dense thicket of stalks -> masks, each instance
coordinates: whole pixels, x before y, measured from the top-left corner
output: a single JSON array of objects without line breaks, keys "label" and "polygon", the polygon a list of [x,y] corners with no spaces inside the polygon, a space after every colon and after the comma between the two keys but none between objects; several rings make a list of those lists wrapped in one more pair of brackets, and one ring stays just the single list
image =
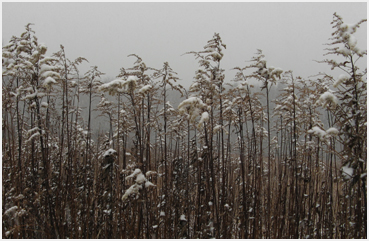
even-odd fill
[{"label": "dense thicket of stalks", "polygon": [[[366,176],[367,145],[366,106],[366,68],[363,72],[357,67],[361,59],[366,58],[366,52],[358,49],[352,35],[365,20],[355,25],[345,25],[339,15],[334,14],[332,23],[334,30],[327,54],[339,55],[334,60],[326,59],[321,62],[341,71],[339,76],[324,74],[309,79],[295,78],[292,72],[268,66],[263,52],[259,49],[247,67],[234,67],[233,83],[227,87],[221,64],[225,45],[216,33],[201,51],[188,52],[200,62],[194,81],[188,91],[176,83],[180,79],[167,62],[159,69],[148,67],[138,55],[129,55],[135,60],[132,67],[121,69],[117,79],[106,83],[101,82],[102,74],[95,65],[84,76],[79,73],[78,66],[87,61],[83,58],[69,60],[63,47],[50,57],[46,56],[46,46],[39,43],[29,23],[20,37],[13,37],[8,45],[3,47],[2,118],[2,206],[3,238],[366,238],[367,223]],[[108,123],[109,131],[101,131],[92,115],[95,111]],[[182,98],[179,107],[172,106],[168,97],[169,90]],[[88,98],[87,108],[81,108],[80,98]],[[93,108],[93,100],[99,103]]]}]

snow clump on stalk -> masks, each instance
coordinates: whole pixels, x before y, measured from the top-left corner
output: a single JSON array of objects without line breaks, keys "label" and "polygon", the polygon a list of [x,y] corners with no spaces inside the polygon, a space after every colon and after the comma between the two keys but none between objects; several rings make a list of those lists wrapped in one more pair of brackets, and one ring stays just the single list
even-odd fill
[{"label": "snow clump on stalk", "polygon": [[325,138],[327,134],[324,130],[320,129],[318,126],[314,126],[311,130],[308,130],[308,133],[311,134],[318,136],[320,138]]},{"label": "snow clump on stalk", "polygon": [[137,84],[137,82],[138,78],[135,76],[130,76],[126,79],[128,80],[119,79],[116,79],[104,84],[100,85],[98,89],[99,91],[108,92],[109,92],[109,94],[114,96],[116,93],[125,91],[129,91],[134,90]]},{"label": "snow clump on stalk", "polygon": [[117,152],[113,149],[110,149],[106,151],[103,156],[106,157],[113,155],[113,154]]},{"label": "snow clump on stalk", "polygon": [[343,74],[341,74],[338,79],[338,80],[335,81],[333,85],[333,87],[337,88],[337,87],[348,80],[349,80],[349,77],[347,75]]},{"label": "snow clump on stalk", "polygon": [[348,180],[352,178],[353,176],[354,170],[351,166],[350,168],[348,163],[347,165],[342,167],[342,174],[344,178],[344,179]]},{"label": "snow clump on stalk", "polygon": [[321,127],[315,126],[311,129],[307,131],[309,132],[307,133],[315,135],[322,139],[326,139],[331,137],[336,136],[340,133],[339,132],[336,128],[332,127],[325,131],[320,128]]},{"label": "snow clump on stalk", "polygon": [[187,113],[191,122],[194,122],[197,117],[201,115],[201,123],[208,120],[208,114],[204,114],[206,113],[207,105],[203,103],[203,102],[200,98],[196,97],[191,97],[179,103],[178,109],[181,115],[182,114]]},{"label": "snow clump on stalk", "polygon": [[338,104],[338,100],[336,96],[332,93],[330,91],[326,91],[328,92],[323,93],[320,97],[318,101],[321,105],[325,108],[329,105],[333,107],[334,109]]},{"label": "snow clump on stalk", "polygon": [[122,201],[124,201],[131,195],[135,195],[137,199],[140,190],[143,188],[143,184],[146,188],[153,186],[153,187],[157,186],[155,185],[151,182],[147,180],[145,176],[139,168],[136,168],[133,173],[126,177],[126,179],[135,178],[135,182],[130,188],[126,190],[122,198]]},{"label": "snow clump on stalk", "polygon": [[336,128],[333,127],[329,128],[327,131],[326,129],[326,133],[330,135],[331,136],[336,136],[340,133],[339,132]]}]

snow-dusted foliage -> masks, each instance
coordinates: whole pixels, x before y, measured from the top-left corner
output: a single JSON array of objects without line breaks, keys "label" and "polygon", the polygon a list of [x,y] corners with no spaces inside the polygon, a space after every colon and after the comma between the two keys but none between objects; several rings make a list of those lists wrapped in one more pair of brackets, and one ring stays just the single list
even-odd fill
[{"label": "snow-dusted foliage", "polygon": [[234,67],[235,77],[227,76],[221,66],[227,57],[226,46],[216,32],[202,50],[189,52],[198,62],[192,85],[187,90],[178,84],[181,80],[167,62],[153,64],[162,68],[157,69],[150,67],[136,54],[128,55],[134,58],[132,66],[120,69],[118,75],[111,79],[102,80],[103,73],[92,62],[86,74],[80,74],[79,67],[88,60],[81,57],[70,61],[62,44],[58,52],[47,57],[47,45],[38,42],[30,23],[20,37],[13,37],[8,44],[3,46],[2,124],[3,206],[3,238],[49,239],[132,238],[158,239],[167,238],[273,239],[324,238],[366,238],[367,119],[366,100],[366,71],[358,67],[367,55],[354,35],[366,19],[356,24],[345,24],[339,15],[333,14],[333,31],[327,54],[333,57],[322,61],[337,71],[333,75],[312,73],[309,78],[295,77],[293,71],[287,71],[268,65],[263,53],[260,49],[246,67]]},{"label": "snow-dusted foliage", "polygon": [[326,108],[329,107],[335,108],[338,104],[338,100],[336,96],[330,91],[327,91],[322,94],[319,99],[319,103],[321,103],[322,107]]},{"label": "snow-dusted foliage", "polygon": [[327,133],[323,130],[317,126],[315,126],[310,130],[309,129],[308,133],[318,136],[318,137],[323,139],[324,138],[326,137]]},{"label": "snow-dusted foliage", "polygon": [[104,157],[108,157],[116,153],[116,151],[114,149],[110,148],[110,149],[106,151],[103,155]]},{"label": "snow-dusted foliage", "polygon": [[[337,88],[334,94],[330,90],[323,93],[319,100],[324,107],[332,106],[333,109],[329,108],[336,121],[340,126],[340,132],[341,142],[343,146],[342,150],[340,151],[342,156],[347,156],[346,167],[354,168],[354,174],[358,177],[365,172],[364,164],[358,160],[366,156],[366,145],[363,141],[366,137],[367,130],[366,125],[366,100],[367,96],[366,87],[366,69],[360,73],[358,66],[358,61],[368,54],[366,50],[360,50],[357,45],[358,42],[354,34],[362,24],[366,22],[366,18],[355,24],[348,24],[343,21],[342,17],[335,13],[333,17],[332,26],[335,30],[332,35],[331,41],[328,45],[333,47],[327,49],[327,55],[338,55],[340,58],[338,62],[336,59],[327,59],[322,62],[330,65],[332,69],[338,68],[343,72],[336,78],[326,74],[323,78],[333,81],[333,87]],[[337,136],[339,131],[334,130]]]},{"label": "snow-dusted foliage", "polygon": [[196,118],[202,116],[203,113],[207,113],[206,111],[208,108],[209,107],[205,104],[203,102],[200,98],[196,97],[189,97],[189,98],[181,102],[178,107],[179,112],[182,114],[186,113],[187,114],[190,121],[193,122],[197,119]]},{"label": "snow-dusted foliage", "polygon": [[139,196],[139,193],[142,188],[143,190],[143,186],[146,188],[154,187],[157,185],[155,185],[151,182],[147,180],[145,176],[139,168],[136,168],[130,175],[125,178],[128,179],[134,179],[134,184],[130,186],[130,188],[126,190],[123,196],[122,197],[122,201],[124,201],[128,199],[128,197],[132,196],[136,198],[136,200]]}]

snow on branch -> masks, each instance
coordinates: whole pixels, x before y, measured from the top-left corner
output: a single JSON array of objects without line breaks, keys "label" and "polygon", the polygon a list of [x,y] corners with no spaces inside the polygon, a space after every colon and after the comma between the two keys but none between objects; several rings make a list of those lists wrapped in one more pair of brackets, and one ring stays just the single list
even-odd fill
[{"label": "snow on branch", "polygon": [[327,108],[325,107],[330,106],[334,108],[338,105],[338,100],[337,98],[332,92],[328,91],[324,93],[323,93],[320,97],[317,103],[322,105],[322,107]]},{"label": "snow on branch", "polygon": [[[157,186],[151,182],[147,180],[145,176],[139,168],[136,168],[133,172],[133,173],[126,177],[126,179],[135,178],[135,182],[134,184],[130,186],[130,188],[126,190],[122,198],[122,201],[124,201],[129,198],[128,197],[132,195],[136,197],[137,198],[139,194],[139,192],[143,187],[144,184],[145,188],[153,187]],[[148,171],[147,173],[148,174],[151,171]],[[150,174],[155,172],[151,172]]]},{"label": "snow on branch", "polygon": [[201,117],[202,121],[206,121],[208,117],[205,113],[204,111],[207,109],[207,105],[203,103],[203,102],[200,98],[196,97],[189,97],[189,98],[183,101],[179,104],[178,109],[181,115],[182,114],[187,113],[191,122],[195,121],[195,120],[201,113]]}]

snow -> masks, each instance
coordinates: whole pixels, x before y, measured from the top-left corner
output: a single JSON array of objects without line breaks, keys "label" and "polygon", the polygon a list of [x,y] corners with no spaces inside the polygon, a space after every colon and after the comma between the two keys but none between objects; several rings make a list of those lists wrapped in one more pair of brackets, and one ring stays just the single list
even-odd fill
[{"label": "snow", "polygon": [[203,112],[201,115],[201,116],[198,126],[200,127],[203,123],[208,121],[209,120],[209,116],[208,112]]},{"label": "snow", "polygon": [[318,127],[319,126],[314,126],[311,130],[308,130],[308,133],[311,134],[318,136],[319,138],[323,138],[328,134],[323,130]]},{"label": "snow", "polygon": [[4,215],[8,215],[14,212],[18,209],[18,206],[14,206],[8,209],[4,212]]},{"label": "snow", "polygon": [[187,219],[186,219],[184,214],[183,213],[180,217],[180,220],[183,221],[187,221]]},{"label": "snow", "polygon": [[269,75],[274,79],[278,78],[276,77],[280,78],[282,73],[283,73],[283,70],[281,68],[277,67],[276,68],[272,66],[268,68],[269,72]]},{"label": "snow", "polygon": [[340,26],[341,31],[343,32],[347,32],[351,34],[355,33],[356,32],[357,24],[354,24],[342,23]]},{"label": "snow", "polygon": [[142,87],[138,92],[138,93],[143,94],[144,94],[151,89],[152,89],[152,85],[146,85]]},{"label": "snow", "polygon": [[146,178],[142,173],[141,171],[137,176],[136,179],[136,183],[141,184],[143,184],[146,180]]},{"label": "snow", "polygon": [[321,104],[324,108],[328,106],[327,105],[331,104],[331,105],[334,109],[337,105],[338,104],[338,100],[336,96],[332,93],[328,91],[324,93],[320,96],[319,100]]},{"label": "snow", "polygon": [[101,169],[103,170],[107,169],[111,164],[108,164],[106,165]]},{"label": "snow", "polygon": [[27,131],[27,134],[30,134],[35,131],[38,131],[40,129],[37,127],[35,127]]},{"label": "snow", "polygon": [[61,78],[59,74],[57,72],[53,71],[46,71],[42,73],[41,76],[43,78],[52,77],[58,79],[60,79]]},{"label": "snow", "polygon": [[31,141],[33,139],[38,136],[40,136],[40,133],[38,132],[34,133],[26,142],[27,143]]},{"label": "snow", "polygon": [[215,133],[221,129],[223,127],[220,125],[216,125],[213,130],[214,132]]},{"label": "snow", "polygon": [[41,69],[40,67],[40,72],[41,74],[48,71],[52,71],[56,69],[56,68],[57,67],[46,64],[42,64]]},{"label": "snow", "polygon": [[153,171],[147,171],[145,175],[147,177],[157,174],[157,172]]},{"label": "snow", "polygon": [[24,197],[24,195],[22,194],[17,195],[19,196],[14,197],[14,199],[19,200],[23,199]]},{"label": "snow", "polygon": [[37,97],[41,97],[45,96],[45,93],[40,92],[40,93],[36,90],[37,91],[31,94],[26,95],[23,99],[23,100],[28,99],[33,99]]},{"label": "snow", "polygon": [[190,107],[206,107],[206,106],[200,98],[196,97],[189,97],[189,98],[181,102],[179,106],[178,105],[178,109],[182,109],[189,106]]},{"label": "snow", "polygon": [[42,54],[45,54],[47,50],[47,48],[46,44],[42,43],[40,43],[37,47]]},{"label": "snow", "polygon": [[127,189],[122,197],[122,201],[124,201],[132,194],[136,194],[138,193],[141,188],[142,190],[142,186],[137,184],[133,184],[129,189]]},{"label": "snow", "polygon": [[[44,58],[39,62],[41,66],[41,70],[40,71],[42,72],[48,70],[53,70],[51,69],[47,69],[48,67],[44,65],[47,65],[46,63],[53,61],[57,61],[57,59],[53,57],[46,57]],[[47,66],[49,66],[53,68],[54,69],[56,68],[49,65]]]},{"label": "snow", "polygon": [[138,77],[136,76],[131,75],[127,78],[127,82],[136,81],[138,81]]},{"label": "snow", "polygon": [[351,166],[350,168],[348,163],[347,165],[342,167],[342,173],[345,179],[347,180],[353,177],[353,174],[354,170]]},{"label": "snow", "polygon": [[34,99],[37,95],[37,91],[31,94],[26,95],[24,98],[25,99]]},{"label": "snow", "polygon": [[48,107],[48,103],[45,102],[41,102],[41,107],[47,108]]},{"label": "snow", "polygon": [[22,209],[16,213],[16,216],[20,217],[24,216],[27,212],[25,209]]},{"label": "snow", "polygon": [[124,85],[128,85],[129,87],[129,89],[134,89],[136,85],[137,80],[138,82],[138,77],[136,76],[129,76],[126,81]]},{"label": "snow", "polygon": [[110,215],[111,211],[111,209],[107,210],[103,210],[103,214],[104,213],[108,215]]},{"label": "snow", "polygon": [[340,133],[339,132],[336,128],[332,127],[330,128],[327,130],[326,129],[326,133],[332,136],[336,136]]},{"label": "snow", "polygon": [[[180,114],[188,113],[189,114],[189,118],[191,121],[192,123],[203,111],[203,110],[207,108],[207,105],[203,103],[203,102],[200,98],[196,97],[189,97],[189,98],[181,102],[178,107]],[[203,117],[205,118],[206,113]]]},{"label": "snow", "polygon": [[110,156],[115,153],[117,152],[113,149],[110,149],[106,151],[103,156],[106,157]]},{"label": "snow", "polygon": [[136,168],[134,172],[130,175],[126,177],[126,179],[134,177],[140,173],[141,173],[141,170],[138,168]]},{"label": "snow", "polygon": [[351,53],[351,51],[349,49],[345,48],[341,49],[338,49],[337,52],[340,53],[346,57],[350,55]]},{"label": "snow", "polygon": [[352,35],[350,35],[349,38],[348,43],[351,49],[355,48],[357,43],[357,39]]},{"label": "snow", "polygon": [[151,187],[151,186],[155,187],[157,185],[155,185],[151,182],[146,180],[145,184],[145,188]]},{"label": "snow", "polygon": [[163,211],[162,211],[159,213],[161,214],[159,215],[164,217],[165,216],[165,212]]},{"label": "snow", "polygon": [[[130,188],[125,191],[125,193],[122,198],[123,201],[127,199],[129,195],[138,193],[139,189],[142,189],[143,185],[142,187],[143,183],[145,186],[145,188],[153,187],[157,186],[151,182],[147,180],[145,176],[139,168],[136,168],[132,174],[126,177],[126,179],[136,177],[135,182]],[[157,172],[150,171],[148,172],[155,173]]]},{"label": "snow", "polygon": [[44,81],[42,85],[44,86],[42,87],[49,88],[54,84],[57,84],[57,81],[53,78],[49,76],[50,77],[47,77]]},{"label": "snow", "polygon": [[123,91],[128,85],[128,89],[131,89],[135,87],[136,85],[136,81],[139,79],[135,76],[130,76],[126,79],[128,80],[118,79],[116,79],[104,84],[100,85],[98,89],[101,91],[105,91],[109,92],[110,95],[114,95],[116,92]]},{"label": "snow", "polygon": [[122,79],[115,79],[110,82],[103,84],[99,86],[98,90],[103,91],[107,91],[110,93],[108,94],[114,95],[115,91],[119,88],[122,88],[124,85],[125,81]]},{"label": "snow", "polygon": [[338,77],[337,81],[334,82],[333,87],[337,88],[338,86],[348,80],[349,78],[347,75],[343,74],[342,74]]}]

